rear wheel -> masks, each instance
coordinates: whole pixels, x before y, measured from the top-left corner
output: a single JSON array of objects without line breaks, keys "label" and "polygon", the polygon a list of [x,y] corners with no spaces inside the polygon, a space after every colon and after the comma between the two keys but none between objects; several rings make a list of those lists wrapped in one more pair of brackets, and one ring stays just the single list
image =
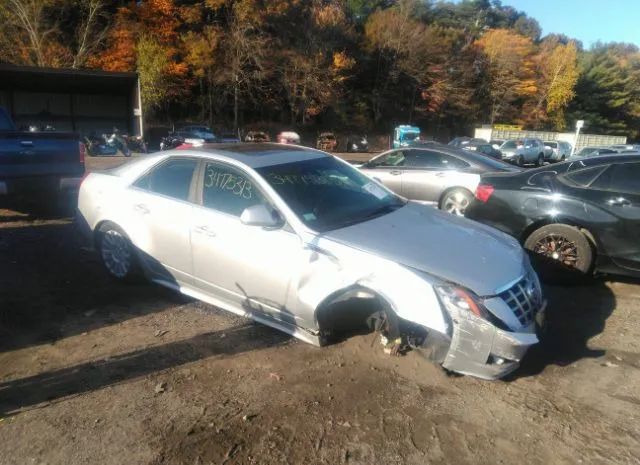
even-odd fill
[{"label": "rear wheel", "polygon": [[525,160],[523,155],[519,155],[516,160],[516,164],[521,167],[523,167],[525,164]]},{"label": "rear wheel", "polygon": [[456,188],[445,193],[440,202],[440,209],[459,216],[463,216],[473,197],[471,193],[467,190],[462,188]]},{"label": "rear wheel", "polygon": [[524,245],[526,249],[542,256],[550,263],[558,264],[565,268],[587,274],[591,269],[593,262],[594,254],[591,245],[585,235],[581,233],[578,229],[572,226],[561,224],[553,224],[542,227],[531,234],[526,240]]},{"label": "rear wheel", "polygon": [[125,281],[131,281],[139,276],[139,269],[134,249],[129,239],[122,229],[111,223],[105,223],[98,229],[97,244],[97,248],[104,266],[108,273],[114,278]]}]

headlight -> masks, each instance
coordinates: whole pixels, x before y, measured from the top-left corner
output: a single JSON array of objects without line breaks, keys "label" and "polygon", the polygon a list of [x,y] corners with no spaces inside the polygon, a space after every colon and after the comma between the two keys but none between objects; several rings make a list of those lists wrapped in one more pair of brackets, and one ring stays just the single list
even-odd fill
[{"label": "headlight", "polygon": [[453,285],[441,285],[435,287],[436,291],[445,307],[450,314],[454,315],[458,312],[468,312],[490,323],[501,330],[509,331],[508,326],[501,320],[486,309],[483,304],[480,298],[470,291],[461,287]]},{"label": "headlight", "polygon": [[436,290],[447,310],[470,312],[482,319],[486,319],[488,312],[480,302],[478,298],[469,291],[457,286],[449,285],[444,285],[440,286],[436,286]]}]

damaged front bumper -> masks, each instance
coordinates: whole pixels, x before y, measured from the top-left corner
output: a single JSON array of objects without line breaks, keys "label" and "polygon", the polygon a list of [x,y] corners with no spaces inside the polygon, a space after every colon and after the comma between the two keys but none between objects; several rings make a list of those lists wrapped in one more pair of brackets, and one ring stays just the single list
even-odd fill
[{"label": "damaged front bumper", "polygon": [[458,373],[475,376],[483,379],[492,380],[502,378],[519,367],[520,362],[530,347],[538,342],[535,328],[543,323],[545,309],[543,305],[537,313],[536,320],[526,327],[517,332],[511,332],[502,330],[490,323],[468,312],[453,316],[453,333],[448,351],[441,365],[447,369]]}]

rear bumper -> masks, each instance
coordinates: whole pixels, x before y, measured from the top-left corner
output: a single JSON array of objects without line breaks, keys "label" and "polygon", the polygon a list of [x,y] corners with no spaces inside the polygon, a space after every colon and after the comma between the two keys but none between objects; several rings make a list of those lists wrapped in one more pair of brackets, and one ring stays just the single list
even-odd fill
[{"label": "rear bumper", "polygon": [[11,178],[0,179],[0,196],[23,196],[36,195],[46,193],[70,193],[77,192],[82,181],[83,176],[70,175],[72,176],[57,176],[35,177]]}]

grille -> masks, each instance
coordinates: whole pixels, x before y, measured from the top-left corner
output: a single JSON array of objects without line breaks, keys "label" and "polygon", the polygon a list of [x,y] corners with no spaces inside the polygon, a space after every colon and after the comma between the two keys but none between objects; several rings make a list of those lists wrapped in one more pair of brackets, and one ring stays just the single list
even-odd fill
[{"label": "grille", "polygon": [[541,300],[541,292],[539,288],[531,277],[527,276],[518,282],[513,286],[499,295],[511,309],[517,317],[521,324],[525,326],[532,322],[540,304]]}]

